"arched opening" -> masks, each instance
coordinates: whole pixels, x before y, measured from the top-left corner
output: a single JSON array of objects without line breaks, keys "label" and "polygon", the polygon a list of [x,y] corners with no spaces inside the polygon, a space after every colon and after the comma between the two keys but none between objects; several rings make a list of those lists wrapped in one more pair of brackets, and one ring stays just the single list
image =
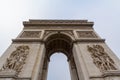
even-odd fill
[{"label": "arched opening", "polygon": [[71,38],[63,34],[59,33],[57,34],[55,34],[49,37],[48,38],[46,41],[46,45],[45,43],[46,47],[46,54],[47,58],[50,58],[51,55],[56,52],[60,52],[64,53],[67,57],[69,60],[69,58],[72,54],[72,46],[73,42],[72,42]]},{"label": "arched opening", "polygon": [[58,33],[56,34],[54,34],[48,37],[45,42],[46,54],[45,54],[43,66],[42,75],[41,74],[42,78],[39,80],[47,80],[48,71],[48,67],[50,60],[51,55],[55,53],[56,52],[60,53],[58,52],[60,52],[64,54],[65,55],[66,55],[68,63],[69,63],[69,70],[71,78],[71,80],[79,80],[78,77],[76,66],[74,59],[73,52],[72,54],[73,41],[72,43],[73,40],[68,36],[64,34]]},{"label": "arched opening", "polygon": [[63,53],[59,53],[57,52],[51,56],[50,59],[48,70],[48,73],[47,80],[71,80],[70,75],[69,66],[68,65],[67,58]]}]

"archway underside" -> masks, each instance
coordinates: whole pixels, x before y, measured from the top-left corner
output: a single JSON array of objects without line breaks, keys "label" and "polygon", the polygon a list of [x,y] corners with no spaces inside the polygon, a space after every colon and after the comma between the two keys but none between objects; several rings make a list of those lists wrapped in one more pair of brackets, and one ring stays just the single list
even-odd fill
[{"label": "archway underside", "polygon": [[45,45],[46,51],[46,52],[43,65],[42,76],[41,80],[46,80],[47,78],[48,69],[48,65],[50,60],[51,55],[55,53],[56,52],[61,52],[66,55],[68,60],[70,72],[71,78],[71,80],[79,80],[76,66],[74,59],[74,58],[72,50],[73,42],[72,44],[73,41],[70,37],[60,33],[56,34],[55,34],[47,38]]},{"label": "archway underside", "polygon": [[51,36],[46,40],[46,55],[49,59],[51,55],[56,52],[60,52],[64,53],[67,57],[69,59],[72,54],[72,41],[68,36],[61,34],[55,34]]}]

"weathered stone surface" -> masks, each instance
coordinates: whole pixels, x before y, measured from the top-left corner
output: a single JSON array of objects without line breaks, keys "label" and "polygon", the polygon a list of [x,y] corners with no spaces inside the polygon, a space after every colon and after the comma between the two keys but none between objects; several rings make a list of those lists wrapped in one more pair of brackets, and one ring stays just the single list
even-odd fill
[{"label": "weathered stone surface", "polygon": [[[32,20],[22,23],[24,24],[24,28],[23,30],[16,39],[13,39],[13,41],[9,48],[7,49],[0,59],[0,70],[1,68],[0,75],[0,80],[45,80],[47,79],[48,65],[50,56],[55,52],[62,52],[67,56],[69,65],[70,67],[71,80],[120,80],[120,61],[107,45],[106,46],[105,40],[100,38],[95,32],[92,26],[93,26],[93,22],[90,22],[86,20]],[[19,62],[23,62],[16,68],[14,64],[8,65],[10,64],[9,60],[15,61],[21,54],[21,58],[15,63]],[[18,48],[24,46],[28,46],[29,47],[24,49],[22,48]],[[14,53],[19,56],[15,57]],[[22,55],[23,54],[27,54],[25,53],[30,52],[26,55]],[[95,60],[100,58],[100,61]],[[101,66],[106,66],[102,68],[101,67]],[[100,63],[102,64],[98,64],[98,62]],[[18,54],[16,53],[21,52]],[[100,55],[98,56],[95,55]]]}]

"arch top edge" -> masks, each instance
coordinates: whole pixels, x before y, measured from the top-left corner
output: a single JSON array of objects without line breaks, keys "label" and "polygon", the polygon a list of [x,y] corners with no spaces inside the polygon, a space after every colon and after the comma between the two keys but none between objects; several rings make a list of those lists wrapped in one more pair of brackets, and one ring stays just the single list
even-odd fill
[{"label": "arch top edge", "polygon": [[60,52],[64,53],[69,59],[69,54],[71,54],[71,49],[73,41],[73,40],[69,35],[62,33],[52,33],[48,35],[47,34],[47,38],[46,36],[45,38],[44,42],[45,40],[45,45],[47,50],[46,53],[48,58],[50,58],[50,56],[56,52]]},{"label": "arch top edge", "polygon": [[57,37],[61,36],[65,38],[64,39],[70,38],[69,39],[69,40],[74,41],[75,40],[74,36],[73,36],[68,33],[60,31],[56,31],[56,32],[49,33],[49,34],[43,37],[43,41],[45,41],[45,42],[49,40],[50,37],[57,35]]},{"label": "arch top edge", "polygon": [[49,56],[48,54],[47,57],[48,61],[50,61],[51,56],[57,53],[59,54],[60,53],[64,54],[67,58],[67,60],[69,60],[71,56],[71,53],[66,52],[68,51],[61,50],[58,50],[50,52]]}]

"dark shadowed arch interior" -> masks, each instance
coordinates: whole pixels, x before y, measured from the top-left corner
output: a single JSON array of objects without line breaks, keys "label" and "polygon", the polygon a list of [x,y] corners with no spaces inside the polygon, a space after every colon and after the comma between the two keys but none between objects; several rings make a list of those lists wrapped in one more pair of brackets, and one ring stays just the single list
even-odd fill
[{"label": "dark shadowed arch interior", "polygon": [[67,57],[68,58],[71,56],[72,52],[72,42],[71,38],[63,34],[59,33],[57,34],[55,34],[49,37],[48,38],[46,41],[46,52],[48,59],[53,53],[57,52],[61,52],[64,53]]}]

